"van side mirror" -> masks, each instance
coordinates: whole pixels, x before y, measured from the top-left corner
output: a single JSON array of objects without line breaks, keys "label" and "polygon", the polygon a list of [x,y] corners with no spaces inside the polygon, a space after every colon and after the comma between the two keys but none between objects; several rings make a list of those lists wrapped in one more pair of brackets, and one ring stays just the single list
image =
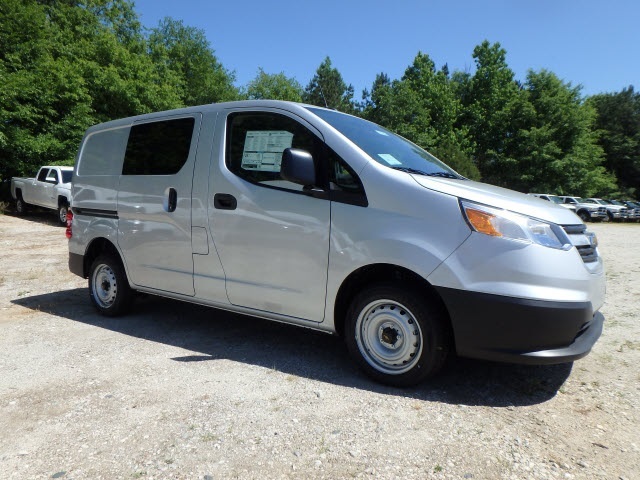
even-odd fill
[{"label": "van side mirror", "polygon": [[312,186],[316,185],[315,163],[311,154],[305,150],[288,148],[283,151],[282,156],[281,169],[280,174],[283,179],[291,182],[305,186]]}]

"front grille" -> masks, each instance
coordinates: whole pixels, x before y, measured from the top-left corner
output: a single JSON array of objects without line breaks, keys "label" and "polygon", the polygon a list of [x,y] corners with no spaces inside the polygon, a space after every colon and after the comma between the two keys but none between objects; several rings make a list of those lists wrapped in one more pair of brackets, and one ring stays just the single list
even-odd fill
[{"label": "front grille", "polygon": [[594,247],[588,246],[576,246],[576,247],[582,258],[585,263],[595,262],[598,258],[597,251]]},{"label": "front grille", "polygon": [[607,215],[607,211],[605,207],[599,207],[598,210],[599,213],[603,215]]},{"label": "front grille", "polygon": [[598,259],[598,254],[597,249],[594,245],[592,240],[595,236],[590,232],[586,231],[586,225],[582,224],[576,225],[566,225],[562,226],[570,241],[575,246],[581,257],[584,263],[596,262]]}]

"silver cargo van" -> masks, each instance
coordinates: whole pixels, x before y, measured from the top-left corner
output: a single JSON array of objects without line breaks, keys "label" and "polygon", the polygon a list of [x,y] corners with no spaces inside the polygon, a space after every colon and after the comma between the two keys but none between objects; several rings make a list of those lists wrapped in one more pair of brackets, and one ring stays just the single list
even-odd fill
[{"label": "silver cargo van", "polygon": [[450,353],[481,359],[540,364],[568,362],[585,356],[600,336],[604,319],[598,311],[604,302],[605,276],[595,237],[572,211],[533,197],[465,179],[421,148],[373,123],[331,110],[282,101],[250,101],[207,105],[122,119],[91,127],[84,136],[74,167],[72,212],[68,227],[70,271],[87,279],[91,301],[103,315],[123,314],[137,290],[342,335],[352,356],[369,375],[382,382],[400,386],[414,384],[437,372]]}]

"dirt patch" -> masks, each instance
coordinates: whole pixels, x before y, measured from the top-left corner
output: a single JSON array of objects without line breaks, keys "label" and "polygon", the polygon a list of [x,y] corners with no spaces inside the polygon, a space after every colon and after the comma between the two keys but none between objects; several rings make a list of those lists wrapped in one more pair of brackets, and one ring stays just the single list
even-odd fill
[{"label": "dirt patch", "polygon": [[458,359],[450,362],[441,376],[418,387],[401,391],[372,383],[354,367],[339,339],[307,330],[154,297],[139,299],[131,316],[115,319],[100,318],[89,305],[86,282],[68,272],[65,232],[48,212],[24,218],[0,217],[0,478],[126,478],[328,478],[619,479],[639,478],[640,466],[640,249],[637,244],[640,225],[614,224],[589,225],[598,234],[607,269],[608,285],[605,332],[590,355],[574,364],[540,367],[518,366]]}]

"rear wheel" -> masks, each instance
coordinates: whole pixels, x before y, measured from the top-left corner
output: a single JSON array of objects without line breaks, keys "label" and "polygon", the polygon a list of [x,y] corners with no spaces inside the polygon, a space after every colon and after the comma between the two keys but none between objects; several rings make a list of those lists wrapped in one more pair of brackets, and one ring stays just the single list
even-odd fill
[{"label": "rear wheel", "polygon": [[423,292],[388,284],[378,284],[357,295],[354,299],[347,314],[345,337],[349,352],[362,369],[371,377],[379,382],[394,386],[408,386],[416,384],[430,376],[434,375],[442,368],[450,349],[445,313],[439,303],[432,300]]},{"label": "rear wheel", "polygon": [[22,216],[26,214],[27,212],[27,205],[22,198],[21,194],[20,193],[17,197],[16,202],[16,206],[15,204],[17,214]]},{"label": "rear wheel", "polygon": [[104,254],[97,257],[92,264],[89,274],[89,292],[90,298],[94,306],[102,315],[109,316],[117,316],[126,312],[130,305],[133,295],[120,260],[111,254]]},{"label": "rear wheel", "polygon": [[58,219],[61,224],[66,226],[67,219],[68,205],[65,201],[59,205],[58,210]]}]

